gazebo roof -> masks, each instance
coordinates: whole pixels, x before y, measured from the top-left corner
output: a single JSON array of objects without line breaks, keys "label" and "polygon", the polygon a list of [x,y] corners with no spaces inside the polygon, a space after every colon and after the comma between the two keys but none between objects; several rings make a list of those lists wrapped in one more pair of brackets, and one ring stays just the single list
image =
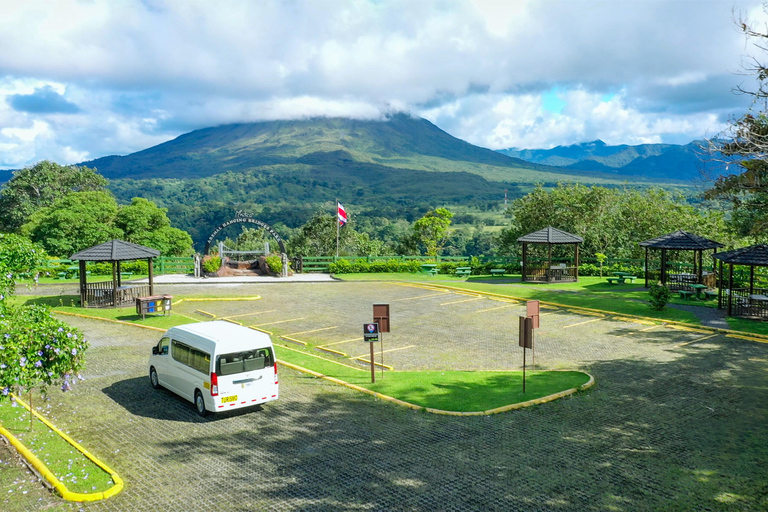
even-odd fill
[{"label": "gazebo roof", "polygon": [[761,266],[768,266],[768,245],[762,244],[714,254],[714,258],[721,260],[722,262],[740,265]]},{"label": "gazebo roof", "polygon": [[725,247],[718,242],[693,234],[680,230],[658,237],[638,243],[641,246],[656,249],[687,250],[704,250]]},{"label": "gazebo roof", "polygon": [[517,239],[518,242],[548,244],[568,244],[583,243],[583,238],[579,237],[558,229],[552,227],[548,227],[538,231],[528,234]]},{"label": "gazebo roof", "polygon": [[135,260],[159,257],[160,251],[140,245],[120,240],[112,240],[107,242],[85,249],[71,256],[69,260],[102,261],[116,261]]}]

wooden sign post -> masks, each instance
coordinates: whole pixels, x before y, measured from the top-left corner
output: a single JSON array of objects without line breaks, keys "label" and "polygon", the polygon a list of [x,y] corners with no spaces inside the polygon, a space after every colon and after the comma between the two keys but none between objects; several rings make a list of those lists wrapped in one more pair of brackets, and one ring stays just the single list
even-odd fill
[{"label": "wooden sign post", "polygon": [[526,352],[526,348],[533,348],[533,319],[529,317],[519,316],[519,346],[523,348],[523,376],[522,389],[525,394],[525,388]]},{"label": "wooden sign post", "polygon": [[[389,304],[373,304],[373,322],[378,324],[380,333],[390,333],[390,321]],[[381,369],[381,376],[384,377],[383,339],[383,335],[380,334],[380,347]]]},{"label": "wooden sign post", "polygon": [[364,324],[363,331],[363,335],[364,341],[369,343],[370,349],[371,378],[371,382],[375,384],[375,374],[374,351],[374,343],[379,341],[379,325],[376,323]]},{"label": "wooden sign post", "polygon": [[[531,318],[533,321],[533,329],[539,329],[540,304],[540,300],[531,300],[526,302],[526,316]],[[535,372],[535,346],[532,346],[532,367]]]}]

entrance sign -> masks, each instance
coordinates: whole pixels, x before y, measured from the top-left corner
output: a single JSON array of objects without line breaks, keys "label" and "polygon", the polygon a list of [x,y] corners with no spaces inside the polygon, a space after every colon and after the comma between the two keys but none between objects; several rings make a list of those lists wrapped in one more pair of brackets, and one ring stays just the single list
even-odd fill
[{"label": "entrance sign", "polygon": [[211,244],[220,231],[229,226],[238,223],[248,223],[255,224],[266,230],[278,242],[281,253],[286,253],[283,239],[280,236],[272,227],[262,221],[252,218],[250,214],[241,210],[236,212],[236,216],[235,218],[225,222],[214,229],[207,241],[205,247],[204,254],[208,255]]}]

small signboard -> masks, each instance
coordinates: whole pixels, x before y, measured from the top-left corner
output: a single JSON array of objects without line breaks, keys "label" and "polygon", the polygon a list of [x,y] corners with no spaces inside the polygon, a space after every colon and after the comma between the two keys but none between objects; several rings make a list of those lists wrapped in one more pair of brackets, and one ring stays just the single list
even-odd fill
[{"label": "small signboard", "polygon": [[520,316],[519,319],[519,346],[525,348],[533,348],[533,322],[532,318]]},{"label": "small signboard", "polygon": [[379,341],[379,323],[365,323],[363,329],[363,337],[365,342],[375,343]]},{"label": "small signboard", "polygon": [[533,319],[533,329],[539,328],[540,302],[539,300],[531,300],[526,303],[527,314],[525,315]]},{"label": "small signboard", "polygon": [[379,327],[379,332],[384,333],[390,333],[390,319],[389,304],[373,304],[373,318],[374,322],[378,323]]}]

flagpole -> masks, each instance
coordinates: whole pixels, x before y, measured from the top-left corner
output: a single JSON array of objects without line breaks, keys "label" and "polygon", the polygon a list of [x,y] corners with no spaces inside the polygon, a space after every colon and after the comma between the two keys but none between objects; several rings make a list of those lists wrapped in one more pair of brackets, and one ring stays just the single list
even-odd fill
[{"label": "flagpole", "polygon": [[338,216],[339,214],[339,207],[338,198],[336,201],[336,214],[335,219],[337,227],[336,246],[336,256],[338,259],[339,255],[339,242],[340,224]]}]

